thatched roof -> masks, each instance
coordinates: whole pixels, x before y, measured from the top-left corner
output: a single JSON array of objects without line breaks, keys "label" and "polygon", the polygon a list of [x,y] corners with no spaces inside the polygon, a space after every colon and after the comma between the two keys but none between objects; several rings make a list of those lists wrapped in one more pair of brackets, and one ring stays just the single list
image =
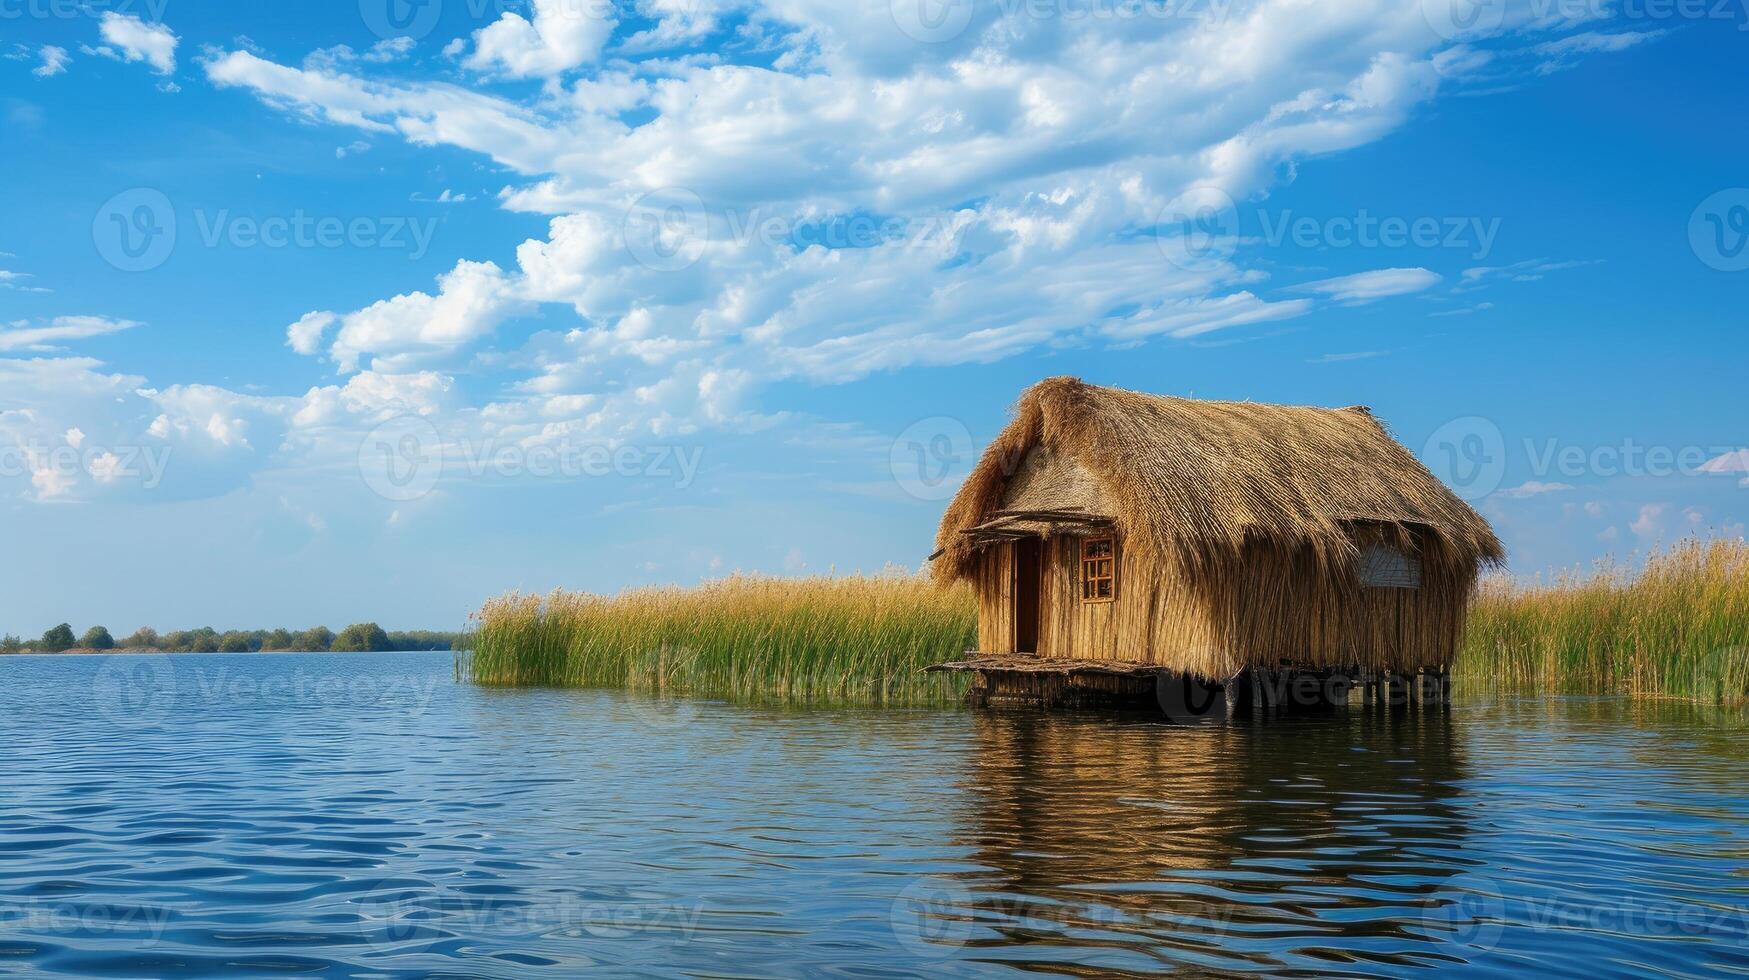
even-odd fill
[{"label": "thatched roof", "polygon": [[[1486,521],[1442,484],[1363,407],[1332,409],[1175,398],[1088,385],[1073,377],[1044,379],[1021,395],[1011,423],[998,435],[949,506],[938,533],[936,575],[949,580],[973,573],[980,540],[963,532],[988,522],[1005,504],[1015,481],[1028,498],[1036,496],[1039,452],[1073,463],[1050,465],[1052,473],[1067,473],[1076,498],[1100,500],[1132,547],[1147,547],[1189,569],[1202,569],[1259,545],[1288,553],[1310,550],[1321,566],[1336,572],[1352,569],[1359,556],[1353,531],[1359,526],[1380,529],[1404,542],[1419,541],[1425,557],[1455,571],[1500,563],[1505,553]],[[1084,473],[1098,484],[1090,490],[1080,476]]]}]

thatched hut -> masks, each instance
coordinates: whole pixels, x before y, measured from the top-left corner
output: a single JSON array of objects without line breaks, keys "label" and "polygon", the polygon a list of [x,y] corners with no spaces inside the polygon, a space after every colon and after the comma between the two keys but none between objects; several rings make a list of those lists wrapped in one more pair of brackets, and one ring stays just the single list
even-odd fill
[{"label": "thatched hut", "polygon": [[1503,561],[1502,546],[1485,520],[1438,481],[1363,407],[1330,409],[1164,397],[1090,385],[1065,377],[1044,380],[1022,394],[1013,420],[992,443],[944,514],[932,567],[938,579],[971,581],[980,597],[979,657],[992,667],[1040,676],[1129,677],[1169,672],[1222,685],[1254,671],[1290,669],[1361,678],[1445,671],[1455,656],[1468,600],[1481,568]]}]

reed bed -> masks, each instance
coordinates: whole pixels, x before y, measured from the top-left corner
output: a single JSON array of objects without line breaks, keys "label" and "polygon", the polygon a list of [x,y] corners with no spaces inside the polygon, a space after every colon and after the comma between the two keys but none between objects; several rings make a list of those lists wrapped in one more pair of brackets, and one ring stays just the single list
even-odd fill
[{"label": "reed bed", "polygon": [[1749,542],[1739,540],[1687,541],[1650,556],[1638,572],[1619,565],[1602,565],[1589,575],[1566,575],[1549,582],[1516,583],[1502,578],[1484,580],[1471,608],[1465,638],[1454,672],[1461,682],[1566,693],[1625,693],[1741,705],[1749,695]]},{"label": "reed bed", "polygon": [[[886,575],[790,579],[738,575],[693,589],[642,589],[609,596],[566,593],[503,596],[486,604],[470,622],[473,652],[458,660],[458,676],[481,684],[612,687],[747,700],[856,704],[941,704],[960,699],[965,682],[957,676],[923,675],[921,667],[954,657],[976,644],[976,601],[969,587],[940,588],[921,576]],[[1733,705],[1749,702],[1749,543],[1740,540],[1686,541],[1652,556],[1637,570],[1605,564],[1592,573],[1526,583],[1499,577],[1481,583],[1453,673],[1466,688],[1492,687],[1545,692],[1662,696]]]},{"label": "reed bed", "polygon": [[976,642],[976,605],[969,587],[942,589],[921,576],[892,573],[866,576],[791,578],[736,576],[692,588],[639,589],[609,596],[556,592],[546,596],[514,594],[495,599],[471,618],[473,652],[458,664],[462,677],[482,684],[628,688],[700,696],[810,703],[873,704],[940,704],[958,700],[964,694],[964,680],[920,671],[926,665],[956,658]]}]

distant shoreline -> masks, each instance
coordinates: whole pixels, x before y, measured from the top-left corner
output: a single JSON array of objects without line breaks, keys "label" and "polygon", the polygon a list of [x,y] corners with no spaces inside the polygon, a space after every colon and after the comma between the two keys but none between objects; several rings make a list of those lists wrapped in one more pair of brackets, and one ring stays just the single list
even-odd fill
[{"label": "distant shoreline", "polygon": [[451,648],[423,648],[419,649],[342,651],[324,650],[270,650],[225,652],[221,651],[167,650],[148,648],[137,648],[123,649],[118,648],[109,650],[77,649],[56,652],[46,651],[30,651],[0,652],[0,657],[42,656],[47,657],[78,656],[145,655],[205,655],[252,656],[286,654],[316,654],[342,656],[377,655],[399,653],[450,653],[459,652]]}]

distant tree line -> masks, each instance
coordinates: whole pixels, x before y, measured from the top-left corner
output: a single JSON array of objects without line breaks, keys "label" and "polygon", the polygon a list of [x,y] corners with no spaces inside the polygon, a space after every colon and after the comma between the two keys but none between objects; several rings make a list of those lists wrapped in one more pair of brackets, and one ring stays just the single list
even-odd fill
[{"label": "distant tree line", "polygon": [[46,631],[39,640],[24,640],[11,634],[0,638],[0,655],[30,652],[59,653],[71,650],[125,650],[208,653],[293,652],[354,652],[452,650],[461,642],[461,633],[425,630],[385,631],[376,623],[351,624],[337,634],[323,625],[297,632],[284,629],[220,632],[209,627],[163,633],[145,626],[118,642],[105,626],[93,626],[80,636],[65,622]]}]

